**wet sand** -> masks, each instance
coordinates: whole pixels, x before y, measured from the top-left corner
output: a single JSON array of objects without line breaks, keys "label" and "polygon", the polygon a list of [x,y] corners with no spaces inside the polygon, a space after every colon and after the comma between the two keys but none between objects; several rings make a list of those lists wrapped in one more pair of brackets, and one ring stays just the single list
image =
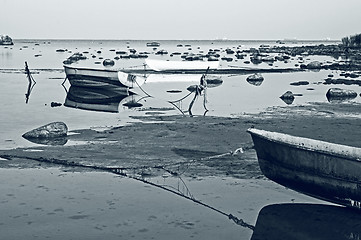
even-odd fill
[{"label": "wet sand", "polygon": [[[171,238],[194,239],[249,239],[253,233],[251,229],[240,226],[228,219],[227,214],[231,214],[254,226],[261,209],[268,205],[278,203],[326,203],[290,190],[268,180],[261,174],[251,139],[246,130],[252,127],[353,146],[361,147],[358,133],[360,129],[360,105],[355,103],[336,104],[317,103],[308,105],[272,108],[259,114],[244,115],[237,118],[173,116],[157,116],[137,117],[141,122],[104,131],[98,131],[86,129],[74,131],[68,136],[69,146],[40,146],[31,148],[0,151],[1,182],[0,187],[3,196],[0,202],[3,216],[0,225],[3,230],[1,235],[6,239],[47,239],[166,239]],[[103,172],[98,169],[75,167],[69,165],[81,165],[122,168],[124,175]],[[188,199],[155,186],[168,186],[176,192],[182,192]],[[245,152],[235,155],[229,154],[241,146]],[[211,209],[191,200],[193,198],[218,210]],[[68,164],[53,164],[48,162],[66,163]],[[360,224],[359,219],[353,224]]]}]

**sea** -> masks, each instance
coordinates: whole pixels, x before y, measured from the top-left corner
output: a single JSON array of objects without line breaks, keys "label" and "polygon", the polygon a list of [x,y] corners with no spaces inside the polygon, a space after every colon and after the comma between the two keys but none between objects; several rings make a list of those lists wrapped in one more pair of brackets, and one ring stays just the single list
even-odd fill
[{"label": "sea", "polygon": [[[206,76],[218,80],[218,84],[209,85],[204,95],[196,97],[188,88],[198,84],[201,74],[161,74],[137,75],[145,78],[145,83],[133,90],[136,94],[105,103],[71,104],[68,96],[72,89],[64,74],[63,62],[75,53],[82,53],[87,59],[76,61],[71,66],[122,70],[141,69],[145,67],[145,60],[138,58],[120,58],[118,52],[134,52],[147,54],[149,59],[180,60],[184,54],[207,53],[210,49],[218,51],[221,56],[233,59],[220,61],[220,68],[245,68],[250,69],[295,68],[316,60],[325,63],[343,61],[329,56],[299,56],[280,62],[252,64],[248,53],[241,59],[237,59],[226,50],[241,51],[276,46],[296,46],[341,43],[337,41],[300,41],[294,40],[281,42],[275,41],[225,40],[158,40],[159,47],[148,47],[147,43],[155,40],[82,40],[16,39],[13,46],[0,46],[0,149],[38,146],[23,138],[22,134],[32,129],[54,121],[64,121],[70,130],[94,128],[99,131],[140,121],[137,117],[167,115],[183,115],[237,117],[247,114],[257,114],[273,107],[284,107],[308,104],[314,102],[329,103],[325,94],[331,86],[322,84],[330,74],[337,78],[342,72],[329,70],[315,71],[302,71],[283,73],[263,73],[264,80],[256,84],[247,82],[248,74],[229,74]],[[301,239],[323,239],[330,223],[333,229],[346,224],[328,212],[336,211],[329,205],[301,204],[305,202],[318,203],[323,202],[292,191],[265,179],[235,179],[228,176],[184,179],[166,176],[157,177],[154,181],[163,186],[171,184],[179,188],[187,185],[186,190],[202,202],[244,218],[246,222],[254,224],[258,218],[258,227],[254,232],[246,227],[241,227],[219,210],[205,207],[162,190],[127,178],[120,178],[101,173],[84,173],[63,171],[56,168],[40,169],[0,169],[0,187],[8,192],[1,200],[3,216],[9,216],[0,222],[1,227],[14,230],[6,234],[16,239],[26,236],[37,238],[63,239],[71,236],[75,239],[101,239],[104,233],[117,239],[170,239],[250,239],[253,232],[254,239],[261,239],[266,236],[277,240],[280,233]],[[359,231],[354,231],[346,226],[338,232],[345,239],[359,239]],[[289,90],[297,95],[293,102],[285,102],[279,97]],[[83,92],[86,96],[107,96],[107,93],[90,90]],[[102,64],[105,59],[114,59],[114,66],[109,67]],[[341,87],[361,92],[359,86],[346,85]],[[290,83],[308,81],[308,85],[295,86]],[[31,73],[30,81],[25,72],[25,62]],[[349,102],[361,102],[358,97]],[[168,53],[158,55],[160,50]],[[77,143],[68,140],[68,145]],[[313,221],[303,221],[312,217]],[[136,103],[130,107],[129,102]],[[66,228],[66,232],[58,231]],[[108,229],[118,229],[113,232]]]},{"label": "sea", "polygon": [[[127,107],[120,103],[118,108],[113,102],[113,112],[64,106],[70,86],[69,82],[65,80],[63,62],[75,53],[82,53],[87,59],[74,62],[71,66],[114,69],[144,69],[145,60],[133,58],[117,58],[117,52],[121,51],[129,53],[133,51],[147,54],[149,59],[182,60],[181,54],[203,54],[211,50],[217,50],[221,57],[231,57],[232,61],[220,60],[220,68],[235,68],[239,67],[252,69],[261,68],[297,68],[301,64],[317,60],[323,62],[336,62],[340,60],[329,56],[306,56],[302,58],[295,57],[284,62],[277,61],[272,64],[264,62],[257,64],[249,63],[250,54],[245,54],[244,59],[238,59],[226,52],[228,48],[235,52],[263,47],[282,46],[278,41],[216,40],[163,40],[157,41],[161,46],[153,47],[146,46],[152,40],[39,40],[14,40],[14,46],[0,46],[0,98],[1,102],[0,129],[0,149],[8,149],[18,147],[33,146],[33,144],[22,138],[22,134],[34,128],[50,122],[59,121],[65,122],[70,130],[88,128],[104,129],[127,124],[136,120],[130,116],[142,116],[152,114],[183,114],[234,117],[244,114],[261,112],[271,106],[285,106],[290,105],[279,98],[288,90],[298,95],[291,105],[300,105],[312,102],[327,102],[326,93],[329,87],[321,83],[329,74],[338,75],[338,71],[310,71],[286,73],[263,73],[264,81],[259,85],[253,85],[246,82],[247,75],[228,75],[210,76],[223,82],[206,90],[206,112],[203,105],[204,99],[197,98],[192,107],[191,113],[188,111],[193,95],[186,97],[189,93],[187,87],[196,84],[201,75],[180,74],[176,75],[160,75],[142,76],[147,78],[145,83],[137,90],[139,107]],[[288,46],[295,46],[325,44],[338,44],[338,41],[299,41],[293,40],[282,43]],[[25,72],[25,61],[28,66],[35,84],[29,85],[29,81]],[[305,86],[291,86],[290,82],[307,81],[311,84]],[[105,59],[114,59],[114,66],[109,67],[102,64]],[[345,88],[355,88],[355,86],[345,86]],[[167,54],[158,54],[160,50]],[[361,101],[357,98],[351,101]]]}]

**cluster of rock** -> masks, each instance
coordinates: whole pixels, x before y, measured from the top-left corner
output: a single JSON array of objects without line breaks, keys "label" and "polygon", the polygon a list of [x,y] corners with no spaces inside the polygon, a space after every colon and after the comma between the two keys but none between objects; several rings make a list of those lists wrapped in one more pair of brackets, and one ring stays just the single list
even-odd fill
[{"label": "cluster of rock", "polygon": [[12,38],[7,35],[1,35],[0,38],[0,45],[12,45],[14,44]]},{"label": "cluster of rock", "polygon": [[341,45],[329,45],[319,44],[321,45],[301,46],[276,46],[269,48],[259,50],[262,52],[271,53],[283,53],[291,56],[302,55],[304,56],[313,55],[338,56],[343,55],[346,53],[346,48]]},{"label": "cluster of rock", "polygon": [[71,64],[76,62],[80,60],[84,60],[88,58],[87,57],[81,53],[77,52],[78,53],[75,53],[69,57],[65,60],[64,59],[63,64]]}]

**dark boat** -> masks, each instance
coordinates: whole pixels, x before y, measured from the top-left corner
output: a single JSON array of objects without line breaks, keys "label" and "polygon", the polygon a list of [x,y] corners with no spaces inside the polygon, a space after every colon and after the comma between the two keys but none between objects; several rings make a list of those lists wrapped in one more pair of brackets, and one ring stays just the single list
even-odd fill
[{"label": "dark boat", "polygon": [[69,90],[65,101],[64,106],[74,108],[93,111],[110,112],[115,113],[119,112],[120,107],[129,105],[129,103],[133,103],[140,97],[127,91],[118,91],[115,89],[112,90],[108,89],[100,89],[77,87],[71,86]]},{"label": "dark boat", "polygon": [[297,191],[320,199],[339,204],[360,209],[361,205],[361,149],[359,148],[310,139],[292,136],[280,133],[266,131],[252,128],[247,130],[252,136],[260,167],[264,175],[270,179],[284,186]]},{"label": "dark boat", "polygon": [[305,204],[292,203],[288,204],[274,204],[263,207],[259,213],[253,234],[250,240],[278,240],[282,239],[303,240],[325,240],[334,239],[341,240],[360,239],[361,235],[361,216],[358,211],[340,206],[336,206],[319,204]]}]

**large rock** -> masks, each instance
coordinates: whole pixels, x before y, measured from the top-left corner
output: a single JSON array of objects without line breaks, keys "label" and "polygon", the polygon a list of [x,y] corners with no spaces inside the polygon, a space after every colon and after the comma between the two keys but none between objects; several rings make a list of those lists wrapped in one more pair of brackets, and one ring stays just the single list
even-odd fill
[{"label": "large rock", "polygon": [[22,137],[27,138],[25,139],[40,138],[50,138],[63,137],[67,136],[67,133],[68,129],[65,123],[61,122],[53,122],[32,130],[22,135]]},{"label": "large rock", "polygon": [[257,73],[253,74],[247,77],[246,80],[249,83],[256,86],[260,86],[264,80],[264,78],[260,73]]},{"label": "large rock", "polygon": [[320,69],[322,68],[322,64],[318,61],[314,61],[307,64],[307,69]]},{"label": "large rock", "polygon": [[295,98],[295,94],[294,94],[290,91],[285,92],[282,96],[279,97],[285,102],[285,103],[289,105],[292,104]]},{"label": "large rock", "polygon": [[357,97],[357,93],[355,91],[351,90],[342,89],[338,88],[331,88],[327,91],[326,96],[329,102],[333,102],[337,101],[337,102],[341,101],[345,101],[353,99]]},{"label": "large rock", "polygon": [[106,66],[114,66],[115,64],[114,60],[110,59],[106,59],[103,61],[103,65]]}]

